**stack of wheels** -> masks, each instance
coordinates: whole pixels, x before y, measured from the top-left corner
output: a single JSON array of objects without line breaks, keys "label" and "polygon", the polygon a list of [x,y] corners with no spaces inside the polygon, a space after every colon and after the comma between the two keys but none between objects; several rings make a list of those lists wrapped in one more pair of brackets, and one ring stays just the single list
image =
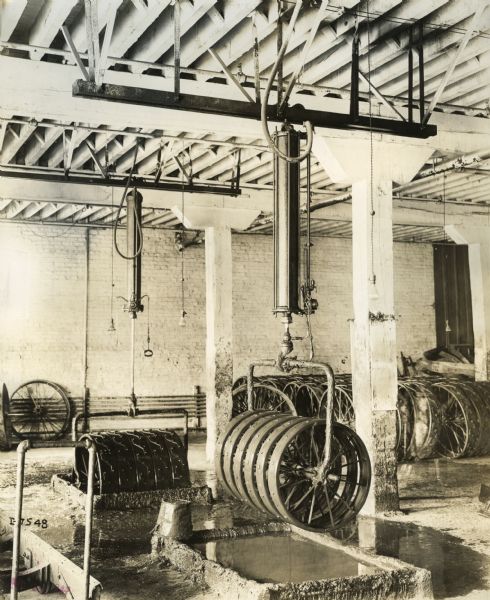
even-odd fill
[{"label": "stack of wheels", "polygon": [[[81,440],[89,439],[96,444],[96,460],[94,478],[94,494],[152,491],[190,486],[190,477],[186,451],[182,442],[176,433],[170,430],[141,430],[139,431],[118,431],[93,433],[82,436]],[[84,447],[77,447],[75,450],[74,483],[80,489],[86,493],[88,476],[88,450]]]},{"label": "stack of wheels", "polygon": [[[283,412],[288,411],[290,402],[294,405],[294,410],[298,415],[315,417],[324,415],[328,388],[328,384],[324,377],[313,375],[295,375],[262,376],[254,377],[253,398],[253,409],[277,410]],[[334,398],[333,417],[335,421],[354,427],[355,421],[352,397],[351,375],[336,375],[336,382]],[[236,416],[248,409],[247,398],[247,379],[243,377],[236,380],[233,391],[233,406],[232,417]]]},{"label": "stack of wheels", "polygon": [[[254,377],[253,396],[253,405],[258,409],[266,409],[284,411],[288,410],[289,399],[283,392],[284,387],[288,384],[289,378],[285,376],[260,376]],[[240,377],[234,382],[232,395],[233,397],[232,418],[248,409],[247,390],[247,377]],[[287,403],[285,398],[288,398]]]},{"label": "stack of wheels", "polygon": [[[352,376],[349,374],[337,374],[335,377],[335,389],[334,396],[333,417],[335,421],[346,425],[351,428],[355,429],[355,415],[352,391]],[[320,415],[324,415],[324,408],[326,405],[328,386],[324,380],[323,385],[324,390],[321,399],[321,406]]]},{"label": "stack of wheels", "polygon": [[398,392],[396,420],[397,443],[396,448],[399,461],[404,461],[429,458],[435,455],[439,441],[441,429],[441,412],[438,400],[432,388],[432,381],[422,378],[398,379]]},{"label": "stack of wheels", "polygon": [[331,459],[325,471],[321,468],[325,444],[325,420],[320,418],[301,417],[270,411],[247,411],[240,414],[230,422],[219,443],[216,459],[218,477],[229,494],[274,517],[310,530],[334,530],[349,522],[358,514],[366,499],[370,487],[371,469],[368,454],[362,441],[354,431],[339,423],[334,423],[331,442]]},{"label": "stack of wheels", "polygon": [[438,451],[443,456],[453,458],[459,458],[485,455],[490,453],[490,386],[488,382],[476,382],[461,378],[441,378],[433,383],[441,405],[442,419]]}]

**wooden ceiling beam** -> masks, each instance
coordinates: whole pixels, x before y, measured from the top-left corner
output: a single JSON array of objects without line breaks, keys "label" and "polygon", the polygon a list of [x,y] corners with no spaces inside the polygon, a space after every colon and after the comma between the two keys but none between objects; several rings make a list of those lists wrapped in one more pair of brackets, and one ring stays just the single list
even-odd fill
[{"label": "wooden ceiling beam", "polygon": [[[162,14],[145,33],[140,39],[131,52],[131,59],[152,62],[156,61],[173,47],[173,36],[174,26],[173,21],[169,14]],[[217,0],[197,0],[194,4],[189,1],[181,2],[181,17],[180,26],[181,36],[183,36],[213,7]],[[131,69],[132,72],[141,73],[145,71],[147,67],[134,65]]]},{"label": "wooden ceiling beam", "polygon": [[[40,46],[50,46],[56,36],[67,18],[76,4],[78,0],[44,0],[41,11],[37,17],[35,22],[29,33],[29,44]],[[32,50],[29,57],[33,60],[40,60],[44,57],[44,52],[37,50]]]}]

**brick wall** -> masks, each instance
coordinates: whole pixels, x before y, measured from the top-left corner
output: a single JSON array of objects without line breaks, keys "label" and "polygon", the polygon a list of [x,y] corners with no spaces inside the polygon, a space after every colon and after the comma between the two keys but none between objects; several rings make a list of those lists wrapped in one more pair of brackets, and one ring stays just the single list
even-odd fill
[{"label": "brick wall", "polygon": [[[84,333],[85,229],[4,224],[0,226],[0,326],[1,376],[11,390],[28,379],[37,378],[53,379],[67,387],[73,395],[81,395]],[[204,385],[205,297],[204,246],[192,247],[185,251],[185,307],[188,314],[186,327],[179,327],[181,255],[175,250],[173,233],[145,230],[143,289],[151,298],[151,331],[153,358],[143,358],[143,349],[146,342],[147,313],[138,316],[136,331],[136,394],[192,394],[194,385]],[[117,296],[126,296],[126,263],[116,255],[114,259],[114,316],[116,331],[110,333],[111,259],[111,231],[91,230],[89,249],[88,383],[93,395],[127,395],[129,391],[129,316],[121,310],[123,303]],[[281,324],[272,316],[272,237],[266,236],[234,235],[233,240],[233,286],[235,376],[243,374],[250,360],[276,356]],[[337,371],[349,371],[349,319],[351,315],[351,241],[332,238],[315,238],[313,250],[313,277],[317,280],[320,308],[313,321],[317,358],[329,360]],[[432,250],[431,245],[395,244],[395,279],[398,349],[414,357],[435,344]],[[295,336],[304,334],[303,319],[297,318],[292,329]],[[298,354],[307,353],[297,342]],[[125,236],[121,231],[121,246]]]}]

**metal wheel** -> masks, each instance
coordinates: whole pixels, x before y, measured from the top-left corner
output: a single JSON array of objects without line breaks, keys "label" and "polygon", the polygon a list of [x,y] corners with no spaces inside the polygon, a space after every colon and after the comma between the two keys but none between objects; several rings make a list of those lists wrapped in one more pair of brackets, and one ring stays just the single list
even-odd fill
[{"label": "metal wheel", "polygon": [[413,391],[410,385],[398,382],[396,421],[396,449],[398,461],[402,461],[408,459],[410,455],[409,452],[412,442],[415,421],[413,399],[412,397]]},{"label": "metal wheel", "polygon": [[[282,412],[292,412],[296,414],[294,407],[288,395],[272,385],[260,383],[254,383],[253,388],[253,410],[272,410]],[[233,417],[248,410],[247,397],[247,384],[242,384],[233,391],[233,404],[232,415]]]},{"label": "metal wheel", "polygon": [[[352,389],[341,383],[336,382],[334,395],[333,416],[333,420],[353,428],[355,424],[355,414],[352,395]],[[325,391],[321,399],[322,408],[324,408],[326,404],[328,390]],[[323,411],[319,414],[323,417]]]},{"label": "metal wheel", "polygon": [[320,384],[309,382],[306,378],[300,379],[299,377],[295,380],[293,380],[285,386],[284,393],[290,397],[299,415],[304,416],[314,417],[318,416],[321,407],[322,391]]},{"label": "metal wheel", "polygon": [[441,403],[441,418],[442,416],[439,450],[442,455],[451,458],[457,458],[465,456],[471,446],[471,440],[475,433],[477,425],[471,417],[471,410],[469,404],[465,399],[464,394],[453,384],[440,382],[433,384]]},{"label": "metal wheel", "polygon": [[283,415],[279,413],[273,413],[262,422],[255,424],[253,429],[250,430],[250,436],[243,436],[237,449],[236,458],[233,469],[237,489],[241,497],[247,500],[252,504],[256,505],[249,489],[256,490],[256,482],[255,475],[256,463],[258,456],[258,450],[270,433],[281,424],[291,419],[289,415]]},{"label": "metal wheel", "polygon": [[14,391],[10,398],[10,416],[12,431],[19,439],[53,440],[58,439],[67,431],[70,419],[70,406],[69,401],[63,389],[57,384],[43,380],[34,380],[23,384]]},{"label": "metal wheel", "polygon": [[414,396],[413,394],[414,415],[414,428],[410,450],[411,457],[418,459],[422,459],[431,457],[435,455],[435,451],[439,440],[441,427],[441,410],[434,393],[426,382],[413,382]]},{"label": "metal wheel", "polygon": [[227,437],[225,442],[222,447],[221,455],[222,481],[231,494],[240,499],[240,496],[235,483],[234,471],[233,466],[236,452],[242,437],[254,428],[254,424],[269,416],[274,416],[275,413],[267,411],[254,411],[246,413],[246,417],[236,424],[232,431]]},{"label": "metal wheel", "polygon": [[255,505],[277,517],[277,511],[271,496],[268,484],[268,473],[271,463],[271,457],[276,447],[289,430],[296,427],[299,423],[303,423],[309,420],[307,417],[294,417],[285,421],[276,427],[268,436],[258,450],[258,455],[255,472],[255,490],[251,490]]},{"label": "metal wheel", "polygon": [[326,472],[322,472],[321,466],[325,441],[325,423],[323,419],[308,419],[298,422],[282,436],[271,455],[268,471],[268,486],[273,503],[276,509],[283,518],[303,528],[315,530],[327,530],[336,529],[353,519],[362,507],[367,497],[371,476],[371,468],[367,451],[361,439],[349,428],[337,423],[333,423],[333,430],[330,461]]}]

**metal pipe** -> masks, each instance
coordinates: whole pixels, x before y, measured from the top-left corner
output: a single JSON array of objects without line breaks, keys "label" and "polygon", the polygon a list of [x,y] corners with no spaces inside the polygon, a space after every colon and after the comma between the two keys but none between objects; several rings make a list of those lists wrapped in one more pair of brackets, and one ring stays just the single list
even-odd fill
[{"label": "metal pipe", "polygon": [[[274,154],[274,208],[273,212],[274,226],[273,230],[274,240],[274,312],[290,320],[291,314],[300,312],[299,303],[300,221],[300,204],[299,167],[298,163],[289,163]],[[294,157],[299,156],[299,133],[289,127],[275,134],[274,143],[282,153]]]},{"label": "metal pipe", "polygon": [[322,369],[325,373],[327,381],[327,400],[326,407],[325,430],[325,443],[324,454],[321,467],[321,473],[324,474],[328,469],[331,453],[332,418],[333,414],[333,408],[335,384],[335,379],[333,371],[330,364],[310,361],[285,358],[282,365],[285,370],[296,368],[317,368]]},{"label": "metal pipe", "polygon": [[85,234],[85,277],[84,300],[84,327],[83,350],[83,394],[84,402],[87,403],[87,388],[88,366],[88,330],[89,308],[89,271],[90,249],[90,228],[87,228]]},{"label": "metal pipe", "polygon": [[90,577],[91,555],[91,542],[92,532],[93,510],[94,486],[96,447],[92,440],[86,440],[85,444],[88,449],[89,456],[88,469],[87,495],[85,509],[86,509],[85,522],[84,557],[83,565],[84,577],[84,600],[90,600]]},{"label": "metal pipe", "polygon": [[[157,416],[161,415],[167,418],[172,418],[172,416],[184,418],[183,432],[184,446],[187,452],[188,446],[188,411],[183,408],[171,408],[167,409],[147,409],[139,410],[137,415],[131,415],[134,419],[143,418],[148,415]],[[78,424],[81,419],[85,417],[88,418],[120,416],[127,417],[128,413],[125,411],[100,411],[102,412],[88,413],[77,412],[72,419],[72,442],[78,442]]]},{"label": "metal pipe", "polygon": [[130,328],[130,383],[131,393],[130,402],[130,406],[134,411],[136,408],[136,398],[134,390],[135,386],[135,327],[136,319],[132,317]]},{"label": "metal pipe", "polygon": [[84,553],[84,573],[85,581],[84,600],[90,600],[90,567],[93,508],[95,461],[96,447],[90,439],[81,443],[76,441],[68,442],[62,440],[45,442],[22,440],[17,447],[17,468],[16,487],[15,520],[13,534],[12,566],[11,575],[11,600],[18,600],[18,585],[19,559],[24,486],[25,460],[26,454],[29,449],[36,448],[70,448],[82,446],[89,448],[88,487],[86,505],[86,519]]},{"label": "metal pipe", "polygon": [[248,410],[253,410],[253,382],[254,368],[257,366],[266,366],[273,367],[276,365],[276,361],[271,359],[263,359],[249,364],[247,375],[247,400]]},{"label": "metal pipe", "polygon": [[11,600],[17,600],[18,596],[18,583],[19,561],[21,526],[23,499],[25,465],[25,455],[30,446],[30,440],[24,440],[17,446],[17,465],[16,488],[15,517],[13,536],[12,565],[11,576]]}]

